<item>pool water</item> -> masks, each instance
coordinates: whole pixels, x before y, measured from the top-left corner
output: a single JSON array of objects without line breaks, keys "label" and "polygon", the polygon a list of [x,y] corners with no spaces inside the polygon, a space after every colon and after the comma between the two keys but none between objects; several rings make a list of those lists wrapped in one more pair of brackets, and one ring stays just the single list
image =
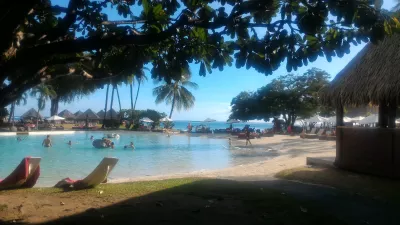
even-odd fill
[{"label": "pool water", "polygon": [[[92,135],[98,140],[108,133],[98,132],[77,132],[73,134],[55,135],[51,136],[53,147],[45,148],[40,145],[46,135],[19,136],[24,140],[18,142],[16,136],[0,137],[0,178],[4,178],[19,164],[23,157],[28,156],[41,157],[41,174],[36,186],[52,186],[63,178],[80,179],[84,177],[96,167],[103,157],[116,157],[120,160],[110,175],[110,179],[134,178],[144,176],[158,175],[224,168],[238,164],[262,159],[273,156],[267,152],[256,157],[248,157],[248,154],[243,154],[243,150],[233,150],[227,147],[228,143],[227,139],[213,139],[205,137],[192,137],[184,135],[173,135],[169,137],[163,134],[155,133],[125,132],[119,132],[120,139],[113,139],[116,149],[97,149],[93,147],[90,139]],[[132,140],[135,144],[135,149],[124,149],[123,145],[128,145]],[[70,140],[74,143],[71,147],[66,144]]]}]

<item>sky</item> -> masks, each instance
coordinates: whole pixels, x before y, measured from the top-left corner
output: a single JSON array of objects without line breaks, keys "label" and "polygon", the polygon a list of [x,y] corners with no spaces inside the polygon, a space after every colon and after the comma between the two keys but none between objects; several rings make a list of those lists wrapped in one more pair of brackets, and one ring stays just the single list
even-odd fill
[{"label": "sky", "polygon": [[[225,67],[223,71],[216,70],[204,77],[198,76],[199,65],[191,65],[192,77],[192,81],[197,83],[200,87],[196,90],[191,90],[196,99],[194,108],[187,111],[174,111],[172,118],[174,120],[192,120],[199,121],[208,118],[212,118],[218,121],[226,121],[230,113],[230,103],[232,99],[242,91],[254,91],[270,82],[271,80],[287,73],[285,64],[283,62],[280,68],[271,75],[267,76],[258,72],[253,69],[248,70],[244,68],[238,69],[233,65],[232,67]],[[300,68],[294,73],[301,74],[313,67],[319,68],[324,70],[331,74],[331,79],[366,45],[352,46],[350,53],[341,58],[335,57],[329,64],[325,57],[320,57],[314,62],[305,67]],[[59,112],[65,109],[75,112],[79,110],[84,111],[90,108],[96,112],[104,108],[106,92],[105,88],[97,90],[94,94],[75,101],[70,104],[65,104],[61,103],[59,106]],[[142,84],[139,95],[136,108],[139,109],[153,109],[170,114],[171,106],[163,103],[155,105],[155,98],[152,94],[152,90],[156,86],[150,78],[146,83]],[[122,109],[130,109],[130,101],[129,86],[124,85],[119,87]],[[31,108],[37,109],[37,100],[33,98],[29,98],[27,105],[16,107],[15,115],[19,116]],[[383,8],[389,9],[393,7],[395,0],[385,0]],[[41,114],[48,117],[50,113],[50,102],[48,102],[45,109]],[[122,19],[116,13],[109,14],[109,20],[113,20]],[[67,1],[63,0],[54,1],[56,4],[65,5]],[[114,105],[114,109],[118,109],[118,105],[115,100]],[[148,77],[151,78],[150,72],[146,71]],[[133,87],[135,95],[137,86]]]}]

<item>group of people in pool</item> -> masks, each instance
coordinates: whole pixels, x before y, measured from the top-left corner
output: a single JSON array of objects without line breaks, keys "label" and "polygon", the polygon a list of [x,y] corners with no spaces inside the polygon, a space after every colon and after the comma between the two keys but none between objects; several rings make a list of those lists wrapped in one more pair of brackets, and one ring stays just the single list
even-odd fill
[{"label": "group of people in pool", "polygon": [[[113,149],[115,148],[115,144],[109,139],[103,137],[102,139],[105,147],[110,147]],[[52,147],[52,142],[50,138],[50,134],[49,136],[48,134],[44,140],[43,139],[42,146],[47,147]],[[129,145],[125,145],[124,148],[124,149],[128,149],[129,148],[134,149],[135,147],[133,142],[131,141]],[[67,142],[67,145],[72,146],[72,142],[71,140]],[[17,141],[21,141],[23,140],[19,137],[18,136]],[[94,138],[95,137],[91,136],[90,138],[93,142]]]}]

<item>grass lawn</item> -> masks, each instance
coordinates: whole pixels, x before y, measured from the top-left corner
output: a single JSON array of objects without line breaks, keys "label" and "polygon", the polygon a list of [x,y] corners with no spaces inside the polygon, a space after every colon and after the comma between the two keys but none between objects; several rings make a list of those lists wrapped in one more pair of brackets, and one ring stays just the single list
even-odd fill
[{"label": "grass lawn", "polygon": [[59,223],[68,224],[133,224],[137,223],[150,224],[271,224],[338,225],[344,223],[320,210],[317,205],[295,199],[285,194],[265,188],[250,182],[239,182],[223,180],[204,180],[187,178],[189,179],[177,179],[116,184],[106,184],[90,190],[63,192],[58,189],[50,188],[38,188],[0,192],[0,219],[0,223],[12,221],[17,222],[53,224]]},{"label": "grass lawn", "polygon": [[284,179],[295,180],[311,183],[325,185],[348,191],[362,195],[370,196],[374,198],[380,198],[391,201],[399,201],[400,199],[400,181],[355,173],[332,168],[314,168],[300,167],[298,168],[290,169],[279,172],[276,177]]}]

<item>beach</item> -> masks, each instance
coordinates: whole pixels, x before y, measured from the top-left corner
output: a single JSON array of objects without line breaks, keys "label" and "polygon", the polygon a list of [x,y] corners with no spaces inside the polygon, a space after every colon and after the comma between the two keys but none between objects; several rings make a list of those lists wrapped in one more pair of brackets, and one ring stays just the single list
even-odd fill
[{"label": "beach", "polygon": [[[336,141],[326,141],[311,139],[302,139],[298,136],[276,135],[273,137],[264,137],[260,139],[251,139],[252,146],[245,146],[245,140],[232,139],[232,146],[225,150],[232,151],[246,149],[248,152],[249,157],[253,154],[259,154],[266,151],[276,153],[277,156],[270,159],[264,160],[258,162],[236,165],[228,168],[213,170],[204,170],[186,173],[176,173],[164,175],[152,176],[145,176],[128,179],[119,179],[111,180],[110,183],[116,183],[138,181],[142,181],[161,180],[175,178],[185,178],[189,177],[229,179],[238,180],[260,180],[272,177],[278,172],[282,170],[306,165],[306,157],[335,157]],[[226,136],[220,135],[208,138],[227,138]]]}]

